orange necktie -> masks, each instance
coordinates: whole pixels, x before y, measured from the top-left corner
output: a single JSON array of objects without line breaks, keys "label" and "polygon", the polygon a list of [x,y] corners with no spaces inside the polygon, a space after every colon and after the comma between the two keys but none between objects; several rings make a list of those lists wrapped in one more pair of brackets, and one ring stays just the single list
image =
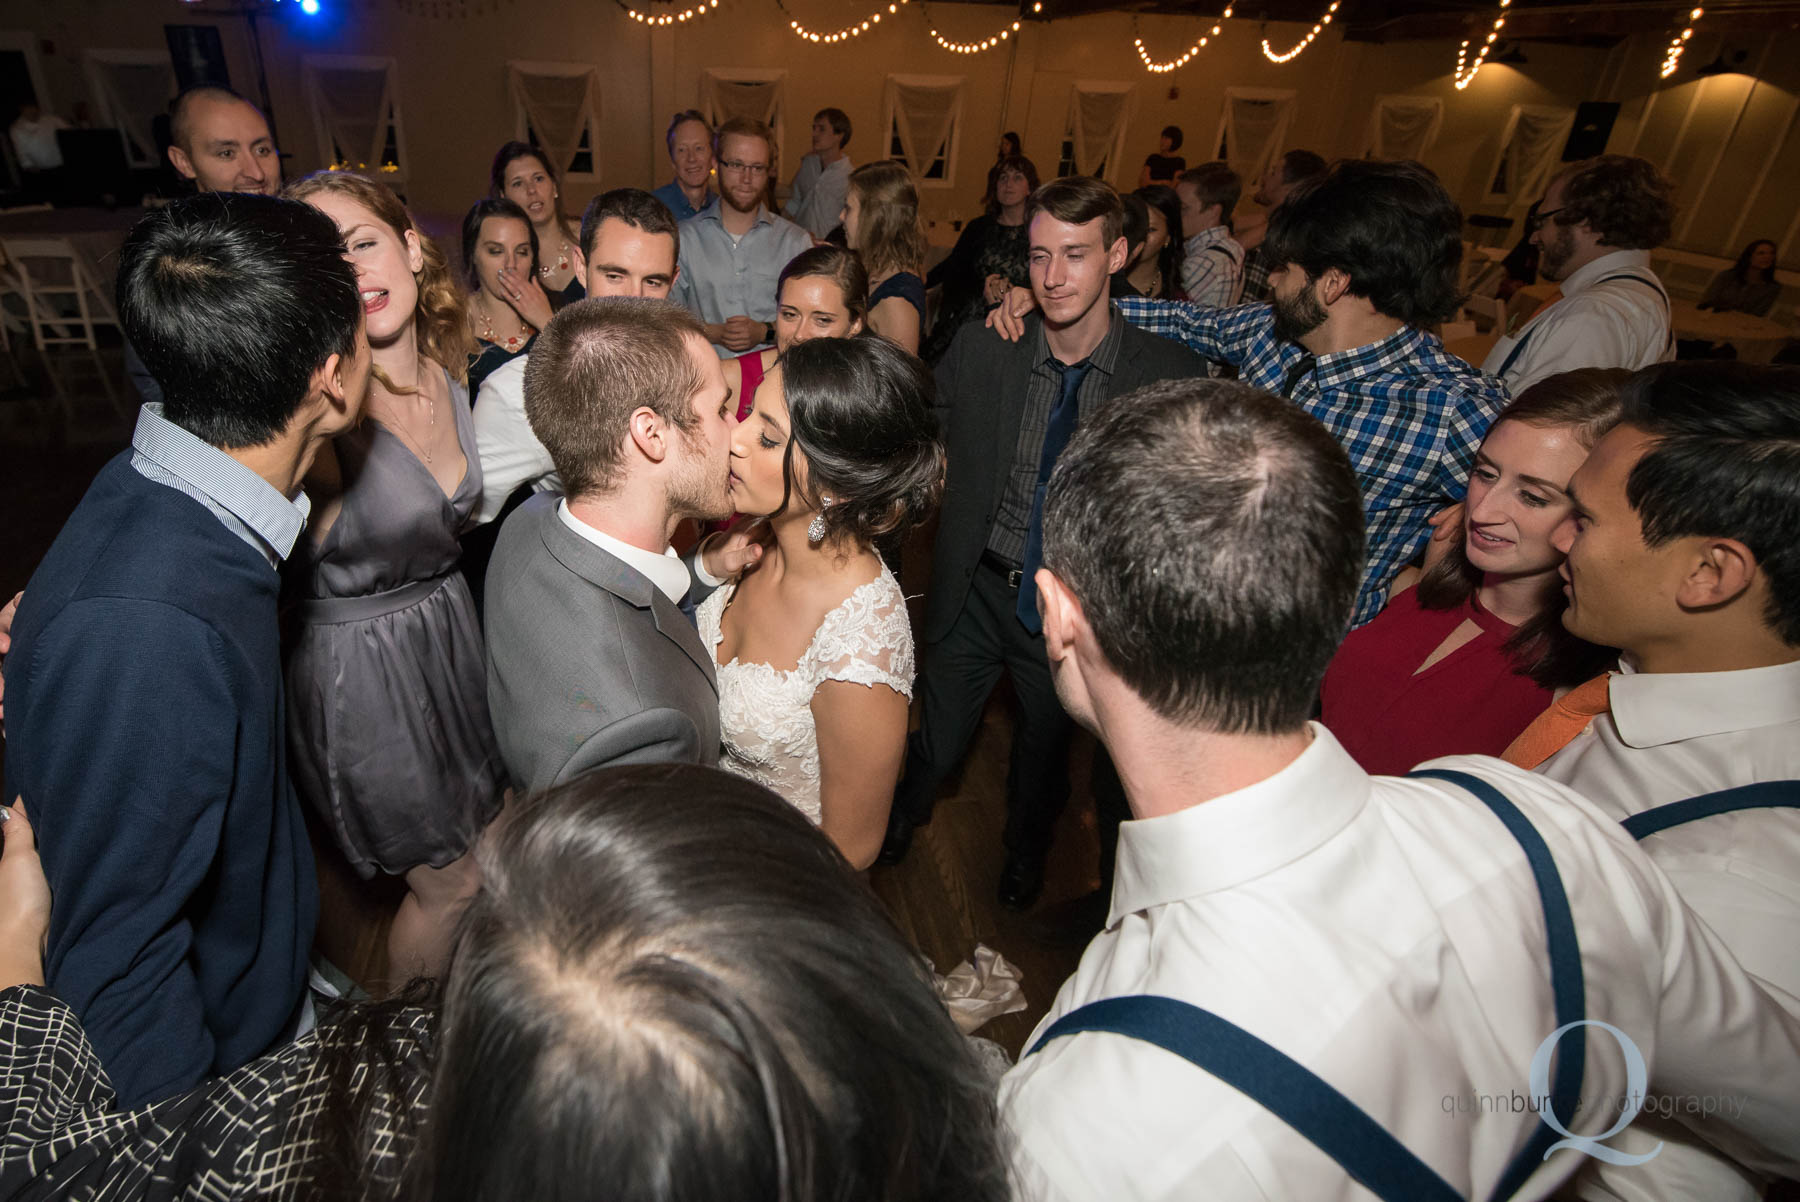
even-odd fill
[{"label": "orange necktie", "polygon": [[1572,741],[1598,716],[1609,711],[1609,683],[1612,673],[1608,672],[1587,681],[1556,700],[1526,727],[1501,755],[1505,761],[1526,769],[1534,769]]}]

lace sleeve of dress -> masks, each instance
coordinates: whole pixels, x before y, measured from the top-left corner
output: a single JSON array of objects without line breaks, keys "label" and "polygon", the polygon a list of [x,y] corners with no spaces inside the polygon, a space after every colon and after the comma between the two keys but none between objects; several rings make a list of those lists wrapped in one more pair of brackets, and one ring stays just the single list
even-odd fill
[{"label": "lace sleeve of dress", "polygon": [[872,686],[885,685],[911,699],[914,674],[914,652],[911,628],[904,597],[894,579],[885,570],[879,578],[858,588],[844,603],[830,613],[816,635],[808,656],[814,685],[831,679]]},{"label": "lace sleeve of dress", "polygon": [[52,1163],[67,1146],[67,1133],[88,1120],[110,1113],[116,1100],[113,1089],[75,1014],[65,1003],[41,987],[22,985],[0,990],[0,1117],[0,1196],[11,1197]]}]

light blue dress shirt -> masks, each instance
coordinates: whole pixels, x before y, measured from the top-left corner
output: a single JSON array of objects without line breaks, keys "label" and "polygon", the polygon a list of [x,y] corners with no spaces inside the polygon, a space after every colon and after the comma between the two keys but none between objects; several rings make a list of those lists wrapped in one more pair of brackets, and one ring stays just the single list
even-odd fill
[{"label": "light blue dress shirt", "polygon": [[257,550],[273,568],[288,557],[310,514],[310,500],[302,491],[291,501],[244,464],[164,417],[161,403],[142,404],[133,437],[131,466],[145,478],[177,490],[203,504],[235,535]]},{"label": "light blue dress shirt", "polygon": [[[754,225],[740,238],[734,239],[723,226],[720,201],[715,198],[700,214],[680,224],[679,274],[672,298],[709,324],[720,324],[732,316],[745,315],[759,322],[772,322],[777,308],[777,283],[780,272],[794,257],[813,246],[812,238],[797,225],[759,205]],[[716,343],[715,350],[723,357],[738,354]]]}]

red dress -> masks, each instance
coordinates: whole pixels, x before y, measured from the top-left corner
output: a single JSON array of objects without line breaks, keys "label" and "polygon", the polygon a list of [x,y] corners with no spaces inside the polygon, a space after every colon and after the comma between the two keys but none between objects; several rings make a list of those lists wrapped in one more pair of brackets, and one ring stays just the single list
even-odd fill
[{"label": "red dress", "polygon": [[[1482,608],[1474,595],[1454,610],[1427,610],[1420,605],[1414,588],[1396,596],[1377,618],[1349,634],[1330,664],[1321,687],[1323,722],[1366,771],[1379,775],[1401,775],[1427,759],[1454,754],[1499,755],[1525,727],[1552,703],[1553,693],[1517,671],[1504,646],[1516,629]],[[1419,665],[1465,621],[1475,621],[1482,633],[1424,671],[1415,673]]]}]

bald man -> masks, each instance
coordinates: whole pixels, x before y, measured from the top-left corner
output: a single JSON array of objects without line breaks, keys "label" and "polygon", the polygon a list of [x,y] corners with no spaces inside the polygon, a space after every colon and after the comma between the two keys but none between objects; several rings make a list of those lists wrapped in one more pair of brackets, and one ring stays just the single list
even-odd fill
[{"label": "bald man", "polygon": [[227,88],[209,85],[189,89],[176,100],[171,116],[171,144],[168,156],[178,174],[194,183],[199,192],[249,192],[273,195],[283,186],[279,155],[264,115],[253,105]]}]

